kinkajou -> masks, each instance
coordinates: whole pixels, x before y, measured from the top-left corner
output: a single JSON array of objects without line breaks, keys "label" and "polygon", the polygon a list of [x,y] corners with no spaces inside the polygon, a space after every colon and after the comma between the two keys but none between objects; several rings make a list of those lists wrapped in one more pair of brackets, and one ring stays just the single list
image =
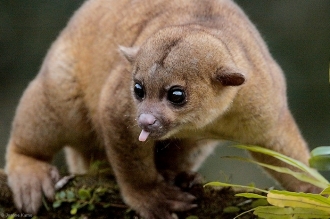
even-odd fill
[{"label": "kinkajou", "polygon": [[[182,191],[171,183],[171,178],[183,172],[196,171],[220,140],[230,140],[252,145],[257,145],[277,151],[306,163],[309,157],[309,151],[287,106],[285,79],[281,69],[272,57],[257,30],[240,8],[231,0],[87,0],[74,15],[50,49],[37,76],[29,85],[20,101],[13,124],[6,157],[6,170],[17,208],[25,212],[36,213],[40,207],[42,194],[51,200],[54,195],[54,184],[59,177],[57,169],[50,164],[54,155],[65,147],[69,170],[74,173],[85,173],[91,162],[97,159],[109,161],[126,203],[146,219],[171,219],[171,212],[187,210],[196,206],[192,195]],[[297,191],[313,191],[314,187],[299,181],[288,175],[269,172],[286,189]],[[286,165],[268,157],[252,154],[256,160],[282,166]]]}]

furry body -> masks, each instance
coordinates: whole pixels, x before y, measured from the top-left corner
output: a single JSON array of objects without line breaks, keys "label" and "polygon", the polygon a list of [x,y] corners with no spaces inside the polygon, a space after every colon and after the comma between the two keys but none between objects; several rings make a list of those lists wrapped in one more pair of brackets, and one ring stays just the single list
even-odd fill
[{"label": "furry body", "polygon": [[[85,173],[92,161],[97,159],[108,160],[118,181],[125,201],[147,219],[160,218],[171,219],[170,212],[195,207],[192,196],[181,191],[170,183],[174,176],[182,172],[195,171],[220,140],[231,140],[247,144],[258,145],[272,149],[307,163],[310,154],[287,107],[285,81],[281,70],[269,53],[260,35],[241,10],[230,0],[186,0],[174,1],[152,0],[89,0],[78,10],[50,49],[38,75],[25,91],[17,110],[8,146],[6,169],[17,207],[28,212],[36,212],[41,204],[42,192],[51,200],[54,193],[53,185],[58,178],[57,169],[49,164],[55,154],[65,146],[69,170],[74,173]],[[302,183],[292,177],[270,172],[287,189],[299,191],[313,190],[312,186]],[[277,161],[259,155],[253,155],[257,160],[280,165]],[[178,101],[178,97],[185,98],[178,104],[168,100]]]}]

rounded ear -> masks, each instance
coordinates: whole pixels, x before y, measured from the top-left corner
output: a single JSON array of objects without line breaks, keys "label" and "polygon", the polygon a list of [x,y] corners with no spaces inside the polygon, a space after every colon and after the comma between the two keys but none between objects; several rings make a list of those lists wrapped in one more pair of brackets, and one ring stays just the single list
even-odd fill
[{"label": "rounded ear", "polygon": [[215,75],[216,80],[220,82],[223,86],[239,86],[243,84],[246,80],[245,74],[235,67],[230,67],[226,66],[224,67],[218,68]]},{"label": "rounded ear", "polygon": [[138,53],[139,49],[139,47],[129,47],[119,46],[119,49],[120,51],[129,62],[132,63],[135,61],[137,53]]}]

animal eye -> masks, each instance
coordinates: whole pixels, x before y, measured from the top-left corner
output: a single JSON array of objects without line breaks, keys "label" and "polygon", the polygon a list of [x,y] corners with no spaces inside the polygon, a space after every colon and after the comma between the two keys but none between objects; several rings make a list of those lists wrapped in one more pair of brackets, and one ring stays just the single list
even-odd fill
[{"label": "animal eye", "polygon": [[185,92],[182,88],[178,87],[173,87],[168,91],[167,98],[172,104],[177,105],[182,105],[186,103],[186,96]]},{"label": "animal eye", "polygon": [[143,85],[142,85],[139,83],[135,83],[134,88],[134,92],[136,96],[136,98],[142,100],[145,96],[145,91]]}]

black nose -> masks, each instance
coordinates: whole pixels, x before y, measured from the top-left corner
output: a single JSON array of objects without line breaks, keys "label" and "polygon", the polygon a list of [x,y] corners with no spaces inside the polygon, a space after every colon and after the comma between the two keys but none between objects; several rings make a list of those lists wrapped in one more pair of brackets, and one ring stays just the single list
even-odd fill
[{"label": "black nose", "polygon": [[140,115],[138,119],[138,124],[143,130],[148,131],[152,131],[159,128],[160,124],[156,117],[151,114],[146,114],[144,113]]}]

